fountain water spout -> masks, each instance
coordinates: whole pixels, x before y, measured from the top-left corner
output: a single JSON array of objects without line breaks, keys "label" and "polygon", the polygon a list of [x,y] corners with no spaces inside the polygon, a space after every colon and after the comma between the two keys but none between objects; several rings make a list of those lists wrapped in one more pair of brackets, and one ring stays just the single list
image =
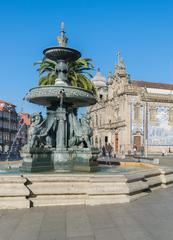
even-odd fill
[{"label": "fountain water spout", "polygon": [[15,144],[23,127],[25,123],[23,122],[20,126],[16,134],[11,146],[9,150],[9,151],[6,161],[8,165],[8,169],[12,168],[11,167],[9,164],[9,160],[12,152]]}]

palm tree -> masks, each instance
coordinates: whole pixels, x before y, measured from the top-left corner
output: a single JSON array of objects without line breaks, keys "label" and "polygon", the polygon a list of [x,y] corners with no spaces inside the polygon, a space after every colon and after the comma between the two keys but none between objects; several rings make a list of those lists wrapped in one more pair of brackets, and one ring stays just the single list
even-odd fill
[{"label": "palm tree", "polygon": [[[68,79],[71,85],[76,87],[80,87],[93,92],[94,95],[96,95],[96,91],[94,86],[87,76],[92,77],[92,74],[87,71],[95,69],[91,63],[91,59],[89,58],[80,58],[74,62],[72,62],[68,63]],[[38,64],[40,65],[38,69],[39,73],[41,77],[39,81],[39,85],[43,86],[44,85],[54,85],[55,83],[55,79],[57,78],[56,71],[56,62],[47,58],[45,58],[41,61],[39,61],[34,64]],[[46,73],[45,77],[42,75]]]},{"label": "palm tree", "polygon": [[[39,82],[39,85],[54,85],[55,83],[56,76],[56,72],[55,68],[56,66],[56,62],[47,58],[45,58],[41,61],[38,61],[33,64],[35,65],[39,64],[40,65],[38,69],[40,77],[41,75],[42,77],[40,78]],[[43,76],[42,75],[45,73],[47,73],[47,75]]]}]

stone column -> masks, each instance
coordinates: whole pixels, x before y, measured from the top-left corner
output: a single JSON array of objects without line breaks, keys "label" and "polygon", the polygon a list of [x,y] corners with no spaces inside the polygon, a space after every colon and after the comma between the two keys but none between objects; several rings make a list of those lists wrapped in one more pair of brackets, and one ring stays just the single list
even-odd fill
[{"label": "stone column", "polygon": [[65,135],[66,131],[66,123],[65,125],[66,117],[66,110],[67,109],[59,107],[61,108],[58,108],[56,112],[56,116],[58,123],[58,125],[56,133],[56,149],[62,149],[66,148],[65,141],[66,143],[66,133]]}]

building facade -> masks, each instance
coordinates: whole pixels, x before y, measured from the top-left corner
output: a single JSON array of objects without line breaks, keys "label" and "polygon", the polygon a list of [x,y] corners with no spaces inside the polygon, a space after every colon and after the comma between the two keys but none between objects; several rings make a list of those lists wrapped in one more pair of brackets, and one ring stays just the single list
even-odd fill
[{"label": "building facade", "polygon": [[[30,117],[28,113],[22,113],[24,112],[18,113],[16,111],[16,107],[14,104],[1,100],[0,101],[0,153],[7,153],[11,152],[10,155],[14,155],[18,153],[21,147],[26,144],[27,140],[27,134],[28,128],[30,125]],[[2,154],[1,157],[3,157]]]},{"label": "building facade", "polygon": [[18,129],[18,137],[17,137],[19,145],[20,145],[20,148],[26,144],[27,142],[28,133],[28,129],[30,125],[30,115],[28,113],[24,112],[19,112],[21,113],[18,113],[19,120],[18,127],[19,131]]},{"label": "building facade", "polygon": [[18,116],[15,109],[16,106],[11,103],[0,100],[0,152],[8,152],[13,142],[17,132],[18,126]]},{"label": "building facade", "polygon": [[91,125],[93,129],[93,142],[95,146],[101,147],[108,143],[112,145],[115,154],[124,156],[123,155],[132,153],[136,148],[138,153],[143,149],[146,155],[152,153],[173,152],[173,84],[169,84],[132,80],[126,70],[125,65],[120,55],[119,55],[117,64],[115,67],[115,72],[112,76],[110,72],[107,81],[101,74],[99,69],[92,80],[98,92],[97,99],[97,103],[89,108],[88,111],[91,121]]}]

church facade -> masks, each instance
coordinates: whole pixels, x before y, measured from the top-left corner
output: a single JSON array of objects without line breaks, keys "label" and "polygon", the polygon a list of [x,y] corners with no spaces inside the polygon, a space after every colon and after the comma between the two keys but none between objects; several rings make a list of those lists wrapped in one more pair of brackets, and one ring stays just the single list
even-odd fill
[{"label": "church facade", "polygon": [[92,80],[97,90],[97,103],[88,109],[88,114],[91,120],[91,125],[93,129],[93,141],[94,145],[100,148],[109,143],[112,145],[114,153],[117,155],[123,155],[133,153],[135,148],[139,153],[143,149],[146,155],[153,153],[173,152],[173,84],[158,83],[141,81],[137,80],[132,80],[126,70],[125,65],[120,55],[119,54],[114,76],[110,73],[106,82],[99,69]]}]

